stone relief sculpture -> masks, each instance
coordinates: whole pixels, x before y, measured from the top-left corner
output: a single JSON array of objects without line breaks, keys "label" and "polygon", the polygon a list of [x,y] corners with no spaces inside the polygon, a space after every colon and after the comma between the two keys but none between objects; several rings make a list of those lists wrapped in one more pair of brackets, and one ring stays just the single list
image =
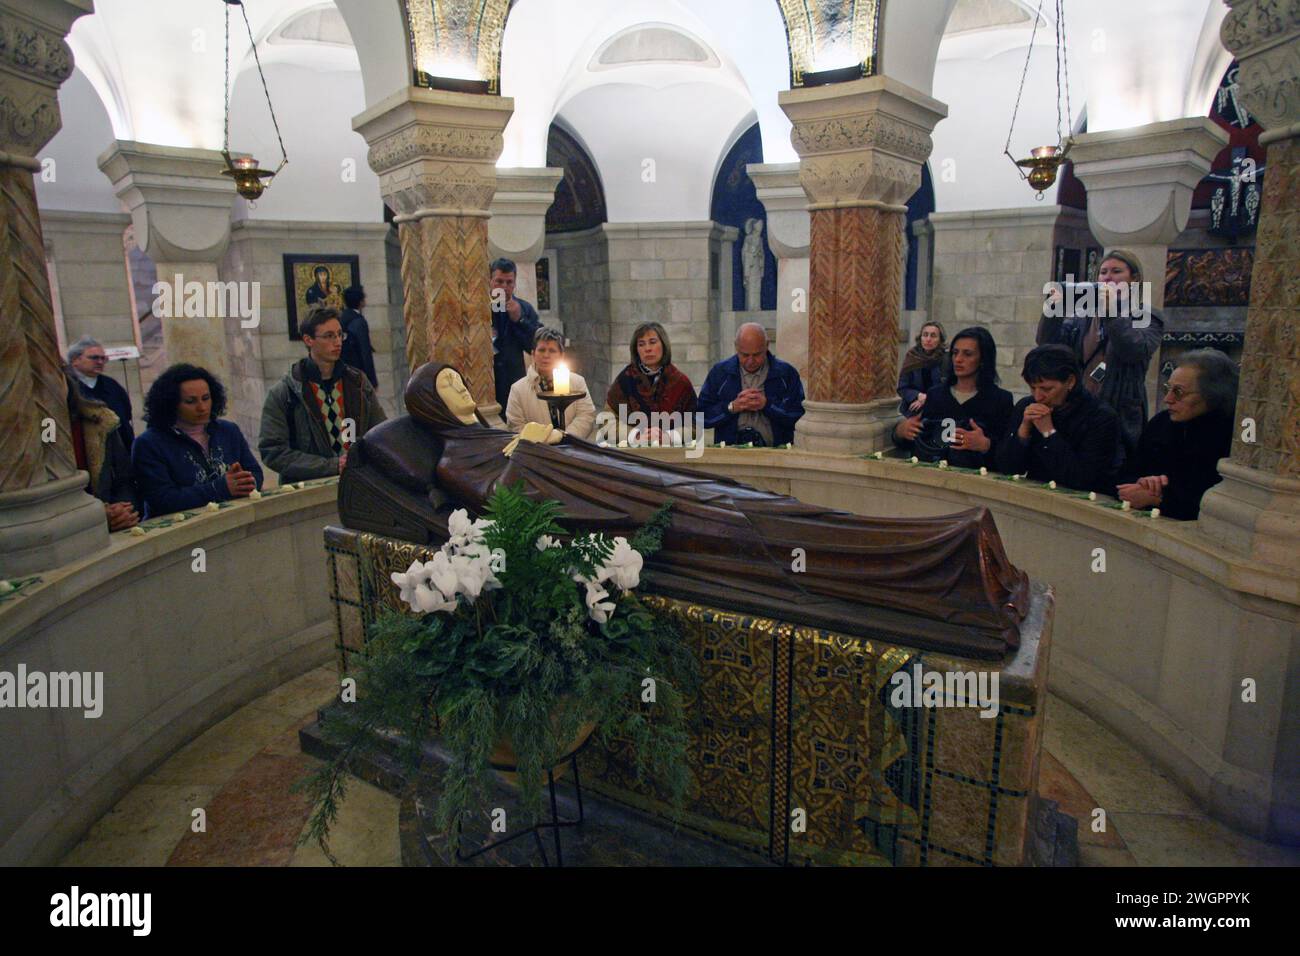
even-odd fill
[{"label": "stone relief sculpture", "polygon": [[763,240],[763,220],[752,218],[746,222],[745,230],[746,234],[743,242],[741,255],[743,272],[743,280],[746,293],[746,311],[753,312],[761,310],[762,283],[765,270],[765,262]]}]

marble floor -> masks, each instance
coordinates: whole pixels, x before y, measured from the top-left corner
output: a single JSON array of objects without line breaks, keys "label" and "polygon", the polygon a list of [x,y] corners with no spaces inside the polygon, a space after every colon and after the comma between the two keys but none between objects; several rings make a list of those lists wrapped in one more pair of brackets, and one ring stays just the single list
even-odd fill
[{"label": "marble floor", "polygon": [[[299,751],[296,732],[314,719],[316,708],[338,691],[333,667],[322,667],[287,683],[231,715],[183,748],[137,785],[97,823],[63,861],[64,865],[99,866],[223,865],[322,866],[330,863],[316,846],[296,846],[309,812],[306,802],[288,788],[317,762]],[[1274,846],[1243,836],[1201,814],[1190,798],[1135,751],[1062,699],[1049,697],[1040,791],[1079,821],[1080,864],[1086,866],[1195,866],[1300,865],[1300,849]],[[400,866],[397,799],[365,783],[352,781],[331,838],[331,849],[340,864],[354,866]],[[1097,806],[1107,809],[1105,832],[1092,831],[1093,811]],[[197,809],[202,808],[205,831],[196,833]]]}]

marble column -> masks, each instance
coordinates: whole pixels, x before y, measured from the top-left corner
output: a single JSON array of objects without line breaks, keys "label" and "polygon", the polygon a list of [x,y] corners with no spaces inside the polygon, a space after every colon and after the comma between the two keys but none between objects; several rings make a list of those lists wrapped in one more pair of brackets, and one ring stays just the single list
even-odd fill
[{"label": "marble column", "polygon": [[896,418],[898,344],[906,255],[906,203],[921,184],[921,169],[933,148],[930,133],[947,112],[943,104],[889,77],[879,76],[849,82],[782,92],[778,101],[793,123],[792,142],[801,158],[800,178],[810,204],[810,271],[805,415],[796,428],[795,446],[812,451],[858,455],[887,447]]},{"label": "marble column", "polygon": [[58,345],[33,174],[41,169],[37,155],[62,127],[56,92],[73,70],[73,58],[64,40],[75,18],[92,12],[91,3],[60,0],[0,1],[0,450],[0,578],[12,578],[62,565],[108,545],[107,526],[102,505],[84,491],[89,475],[76,467],[66,403],[67,388]]},{"label": "marble column", "polygon": [[1300,262],[1300,4],[1281,5],[1250,0],[1226,0],[1232,9],[1222,26],[1222,41],[1240,62],[1240,96],[1265,131],[1259,142],[1268,148],[1236,415],[1238,427],[1230,458],[1218,464],[1223,481],[1204,496],[1199,525],[1206,534],[1236,552],[1289,570],[1291,582],[1300,576]]},{"label": "marble column", "polygon": [[[208,283],[219,282],[218,265],[230,241],[232,204],[237,195],[232,179],[221,174],[225,162],[218,151],[115,140],[98,159],[99,167],[113,185],[114,191],[132,217],[137,246],[156,264],[158,281],[173,286],[171,315],[161,315],[166,365],[187,362],[206,368],[224,382],[230,383],[227,337],[239,328],[240,316],[225,316],[223,296],[207,296]],[[201,283],[205,291],[199,315],[185,314],[183,290],[191,281]],[[222,305],[209,313],[209,303]]]},{"label": "marble column", "polygon": [[412,88],[404,89],[356,117],[352,125],[369,143],[369,163],[379,176],[383,198],[394,212],[401,244],[407,362],[411,371],[433,359],[459,367],[472,394],[489,417],[500,413],[494,398],[489,281],[489,210],[498,185],[495,161],[504,147],[503,131],[513,112],[513,100],[503,97]]},{"label": "marble column", "polygon": [[498,168],[496,192],[489,209],[491,216],[488,228],[489,256],[491,260],[503,257],[513,260],[518,268],[516,292],[518,296],[537,305],[536,265],[544,251],[546,239],[546,215],[555,198],[555,190],[565,174],[561,168],[538,168]]},{"label": "marble column", "polygon": [[751,164],[746,168],[767,213],[767,240],[777,261],[777,346],[779,357],[795,366],[802,375],[806,375],[808,362],[808,299],[810,279],[810,218],[807,195],[800,180],[800,163],[786,164]]}]

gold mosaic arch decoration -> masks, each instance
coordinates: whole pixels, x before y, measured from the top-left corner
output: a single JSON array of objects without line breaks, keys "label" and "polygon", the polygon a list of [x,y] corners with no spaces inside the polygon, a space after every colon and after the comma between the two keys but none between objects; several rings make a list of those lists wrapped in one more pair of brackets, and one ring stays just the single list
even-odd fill
[{"label": "gold mosaic arch decoration", "polygon": [[[520,0],[402,0],[416,81],[421,72],[432,74],[438,63],[474,64],[478,80],[486,83],[487,94],[500,93],[500,63],[502,40],[509,15]],[[819,52],[836,42],[848,42],[864,77],[877,72],[877,49],[883,0],[776,0],[786,28],[792,87],[803,87],[805,74],[812,72]]]}]

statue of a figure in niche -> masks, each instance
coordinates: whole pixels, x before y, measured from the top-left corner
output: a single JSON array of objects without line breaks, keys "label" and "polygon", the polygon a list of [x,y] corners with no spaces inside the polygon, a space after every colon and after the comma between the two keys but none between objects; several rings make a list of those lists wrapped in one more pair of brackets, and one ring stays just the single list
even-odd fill
[{"label": "statue of a figure in niche", "polygon": [[761,310],[762,285],[765,268],[765,260],[763,240],[763,220],[756,218],[747,220],[741,254],[743,274],[743,281],[746,293],[746,311],[753,312]]},{"label": "statue of a figure in niche", "polygon": [[1019,645],[1019,628],[1030,601],[1028,578],[1009,563],[991,515],[983,507],[937,518],[866,518],[756,489],[727,478],[646,459],[565,436],[558,446],[544,443],[551,427],[528,425],[520,436],[485,426],[458,370],[431,362],[412,375],[404,396],[409,414],[377,426],[353,447],[340,482],[339,511],[345,526],[423,544],[440,544],[448,538],[448,515],[460,506],[479,516],[497,484],[523,484],[527,496],[559,501],[566,529],[630,536],[670,500],[672,521],[660,551],[647,562],[642,584],[654,593],[858,636],[983,659],[999,659]]}]

